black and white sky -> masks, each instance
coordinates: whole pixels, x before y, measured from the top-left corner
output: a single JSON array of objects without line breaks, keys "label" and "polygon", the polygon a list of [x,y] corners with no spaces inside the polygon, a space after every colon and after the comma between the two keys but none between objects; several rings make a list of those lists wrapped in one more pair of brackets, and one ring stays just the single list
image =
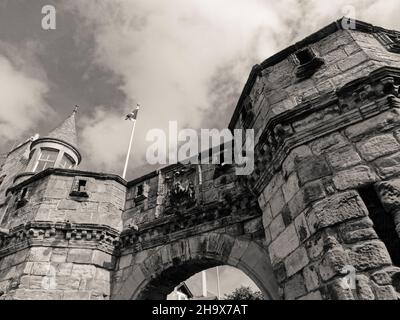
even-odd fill
[{"label": "black and white sky", "polygon": [[[252,66],[300,39],[345,15],[389,28],[400,29],[400,2],[396,0],[338,0],[334,1],[312,0],[83,0],[0,0],[0,153],[6,152],[15,142],[23,140],[36,133],[45,134],[70,114],[75,104],[81,105],[78,121],[80,146],[84,159],[81,166],[83,170],[110,172],[120,174],[129,140],[130,123],[123,118],[139,101],[142,106],[137,123],[132,160],[127,178],[132,178],[146,173],[145,151],[150,142],[144,141],[147,131],[153,128],[168,129],[168,120],[177,120],[180,128],[226,128]],[[56,8],[56,30],[42,30],[42,7],[49,4]],[[349,5],[355,7],[355,12],[349,11]]]}]

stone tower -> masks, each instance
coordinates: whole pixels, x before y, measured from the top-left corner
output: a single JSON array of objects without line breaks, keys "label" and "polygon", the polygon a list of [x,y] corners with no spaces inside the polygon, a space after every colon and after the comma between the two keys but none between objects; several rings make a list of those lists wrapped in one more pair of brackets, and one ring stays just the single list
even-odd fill
[{"label": "stone tower", "polygon": [[74,114],[48,137],[28,140],[3,157],[0,192],[0,299],[144,299],[165,298],[181,281],[206,268],[221,265],[230,265],[242,270],[253,280],[267,299],[398,299],[400,287],[400,33],[357,21],[354,29],[347,29],[340,19],[253,68],[230,122],[230,129],[255,129],[255,169],[252,175],[243,178],[235,175],[234,167],[229,165],[173,165],[128,182],[114,175],[77,171],[80,156],[75,138]]}]

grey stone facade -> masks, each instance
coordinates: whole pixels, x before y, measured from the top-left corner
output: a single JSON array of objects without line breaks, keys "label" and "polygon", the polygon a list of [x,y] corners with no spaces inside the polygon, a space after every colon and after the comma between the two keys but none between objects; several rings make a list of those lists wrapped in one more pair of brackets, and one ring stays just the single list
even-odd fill
[{"label": "grey stone facade", "polygon": [[[398,33],[358,22],[355,30],[342,30],[340,22],[336,22],[254,67],[231,120],[230,129],[253,128],[256,134],[255,169],[250,177],[236,177],[234,168],[208,165],[174,165],[129,182],[112,175],[53,168],[34,174],[27,172],[32,141],[27,141],[3,158],[0,177],[5,176],[0,188],[0,299],[164,299],[178,283],[203,269],[223,264],[234,266],[245,272],[269,299],[346,299],[377,300],[398,298],[400,273],[397,242],[400,234],[400,56],[396,49]],[[379,227],[383,216],[392,221],[394,238],[388,239]],[[355,288],[348,285],[347,267],[355,268]],[[175,189],[177,185],[185,187],[181,193]]]}]

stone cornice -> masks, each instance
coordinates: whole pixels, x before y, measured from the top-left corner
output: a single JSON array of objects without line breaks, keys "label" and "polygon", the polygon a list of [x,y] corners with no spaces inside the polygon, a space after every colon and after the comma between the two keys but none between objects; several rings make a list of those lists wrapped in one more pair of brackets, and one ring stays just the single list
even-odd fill
[{"label": "stone cornice", "polygon": [[261,216],[261,212],[255,199],[244,194],[237,197],[234,204],[227,201],[210,203],[203,207],[197,207],[187,212],[183,215],[176,215],[164,216],[151,222],[127,229],[121,232],[105,225],[70,223],[66,222],[55,223],[43,221],[30,222],[0,233],[0,258],[32,246],[41,246],[75,248],[87,248],[100,250],[117,256],[121,250],[128,250],[138,251],[181,239],[188,235],[211,231],[256,218]]},{"label": "stone cornice", "polygon": [[190,236],[212,231],[239,223],[248,221],[258,217],[261,217],[262,213],[255,199],[247,194],[237,199],[236,204],[228,203],[213,203],[200,208],[198,207],[182,216],[175,215],[169,216],[165,216],[148,223],[139,225],[138,228],[132,228],[125,230],[121,233],[121,250],[131,250],[135,252],[155,247]]},{"label": "stone cornice", "polygon": [[76,247],[81,248],[91,248],[101,250],[110,254],[114,254],[116,248],[118,248],[120,243],[118,231],[105,225],[84,224],[58,223],[42,222],[38,221],[24,224],[9,230],[8,234],[0,234],[0,257],[2,257],[31,246],[42,246],[65,247],[72,248]]},{"label": "stone cornice", "polygon": [[113,180],[119,183],[124,186],[127,186],[127,181],[123,179],[119,176],[111,174],[99,173],[83,171],[65,169],[55,168],[50,168],[38,173],[18,184],[6,190],[6,194],[9,192],[13,192],[22,188],[34,182],[42,179],[52,175],[72,177],[76,177],[77,176],[93,178],[100,180]]},{"label": "stone cornice", "polygon": [[[269,120],[256,146],[256,170],[248,180],[252,189],[256,195],[260,193],[274,173],[281,169],[282,162],[293,149],[325,135],[365,120],[391,108],[400,108],[399,90],[400,82],[400,69],[385,67],[373,72],[368,76],[346,84],[335,93],[328,94],[311,101],[306,101],[296,107]],[[318,112],[328,117],[319,120],[313,127],[305,126],[305,129],[294,128],[293,124],[317,113]]]}]

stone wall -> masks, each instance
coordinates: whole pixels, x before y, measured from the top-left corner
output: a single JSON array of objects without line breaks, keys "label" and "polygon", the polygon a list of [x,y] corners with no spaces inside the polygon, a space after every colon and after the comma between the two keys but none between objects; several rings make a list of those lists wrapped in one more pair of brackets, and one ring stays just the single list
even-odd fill
[{"label": "stone wall", "polygon": [[5,213],[7,199],[6,194],[6,190],[12,186],[14,182],[14,178],[19,174],[25,171],[26,166],[29,160],[30,142],[27,142],[18,147],[3,157],[2,164],[0,168],[0,177],[5,177],[0,185],[0,224]]},{"label": "stone wall", "polygon": [[[400,175],[398,158],[400,147],[397,130],[392,124],[384,125],[390,116],[400,121],[400,116],[397,110],[377,116],[366,122],[351,126],[341,132],[336,132],[293,150],[283,164],[282,173],[277,174],[258,199],[263,210],[263,218],[271,261],[281,282],[285,299],[302,298],[350,298],[369,299],[396,298],[394,289],[390,285],[389,275],[395,271],[385,245],[378,239],[367,209],[357,191],[359,188]],[[357,271],[358,287],[356,291],[342,289],[344,279],[343,270],[348,265],[355,267]],[[385,282],[380,280],[386,274]]]},{"label": "stone wall", "polygon": [[17,252],[1,259],[0,268],[0,299],[57,300],[99,300],[108,299],[110,295],[110,272],[114,267],[114,257],[110,254],[103,251],[86,248],[68,246],[64,245],[60,247],[56,245],[32,247]]},{"label": "stone wall", "polygon": [[[2,234],[0,238],[0,299],[110,299],[110,276],[115,267],[117,245],[119,241],[119,233],[122,229],[122,213],[125,203],[125,185],[115,177],[56,169],[50,169],[10,189],[11,197],[2,227],[8,229],[8,234]],[[86,180],[85,195],[71,194],[74,184],[78,180]],[[18,207],[18,196],[23,189],[28,189],[23,207]]]},{"label": "stone wall", "polygon": [[[30,221],[40,221],[65,222],[106,225],[118,230],[122,230],[122,223],[121,218],[125,203],[126,186],[112,178],[106,179],[104,177],[83,173],[80,176],[78,172],[74,173],[65,172],[51,175],[44,174],[41,179],[30,179],[16,186],[9,193],[13,195],[10,199],[8,207],[1,226],[10,229]],[[81,180],[86,181],[85,190],[86,194],[82,196],[72,194],[74,184]],[[27,190],[25,202],[22,206],[18,204],[18,196],[23,189]]]}]

